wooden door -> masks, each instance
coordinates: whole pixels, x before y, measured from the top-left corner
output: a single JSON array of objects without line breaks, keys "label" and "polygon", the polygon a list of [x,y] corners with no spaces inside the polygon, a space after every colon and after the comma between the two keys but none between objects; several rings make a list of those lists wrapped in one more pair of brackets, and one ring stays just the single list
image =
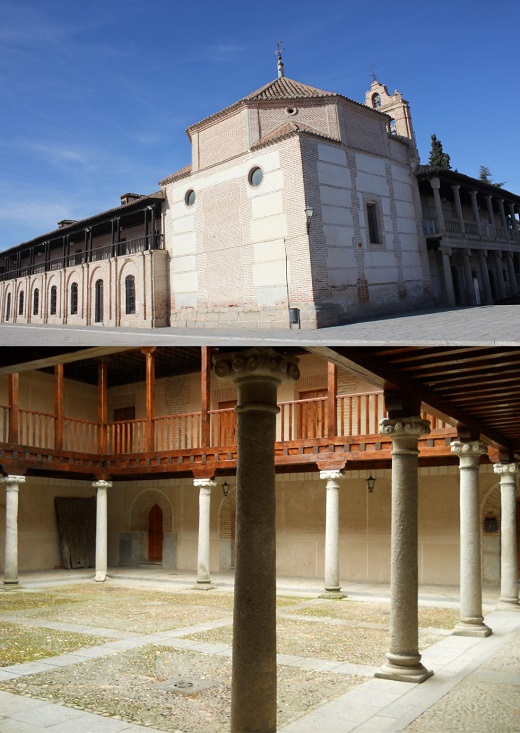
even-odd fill
[{"label": "wooden door", "polygon": [[[319,401],[303,402],[298,405],[297,425],[299,438],[317,438],[326,436],[327,416],[327,404],[326,400],[320,399]],[[299,400],[312,400],[319,398],[327,397],[327,389],[320,389],[311,391],[299,392]]]},{"label": "wooden door", "polygon": [[229,412],[225,412],[219,413],[218,445],[221,446],[236,445],[237,416],[233,409],[237,404],[237,400],[229,400],[231,401],[218,402],[218,410],[229,410]]},{"label": "wooden door", "polygon": [[60,546],[63,568],[69,569],[95,567],[96,516],[96,498],[77,498],[55,497],[54,502],[60,541]]},{"label": "wooden door", "polygon": [[148,519],[148,558],[149,562],[162,562],[163,542],[163,513],[159,505],[156,504],[152,506],[149,512]]}]

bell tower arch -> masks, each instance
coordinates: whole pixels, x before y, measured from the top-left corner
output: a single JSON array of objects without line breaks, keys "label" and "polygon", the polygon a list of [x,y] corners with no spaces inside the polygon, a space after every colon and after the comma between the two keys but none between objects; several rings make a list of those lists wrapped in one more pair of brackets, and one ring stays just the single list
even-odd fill
[{"label": "bell tower arch", "polygon": [[413,130],[409,104],[398,90],[395,90],[394,94],[390,95],[386,86],[382,84],[374,78],[369,90],[366,92],[365,105],[372,108],[389,115],[393,121],[390,124],[390,132],[399,136],[409,138],[415,146],[415,136]]}]

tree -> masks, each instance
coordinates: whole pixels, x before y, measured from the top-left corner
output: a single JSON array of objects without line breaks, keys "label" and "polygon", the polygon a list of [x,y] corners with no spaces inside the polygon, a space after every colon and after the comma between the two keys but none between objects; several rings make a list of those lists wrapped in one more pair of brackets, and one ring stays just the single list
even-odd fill
[{"label": "tree", "polygon": [[432,133],[431,140],[431,149],[429,159],[429,165],[442,168],[449,169],[451,168],[450,161],[450,156],[446,153],[444,153],[441,141],[437,139],[436,135]]},{"label": "tree", "polygon": [[487,166],[481,165],[479,167],[479,180],[494,186],[501,188],[505,185],[505,182],[493,182],[490,169]]}]

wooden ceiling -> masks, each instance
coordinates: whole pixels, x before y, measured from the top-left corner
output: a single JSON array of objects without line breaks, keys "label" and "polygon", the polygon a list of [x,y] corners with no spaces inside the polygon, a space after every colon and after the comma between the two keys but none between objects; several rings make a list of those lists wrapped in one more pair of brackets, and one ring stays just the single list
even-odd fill
[{"label": "wooden ceiling", "polygon": [[314,348],[310,350],[346,368],[383,389],[400,389],[417,396],[431,413],[460,426],[465,426],[473,433],[508,455],[508,460],[513,460],[515,453],[520,455],[520,347],[347,347],[336,347]]}]

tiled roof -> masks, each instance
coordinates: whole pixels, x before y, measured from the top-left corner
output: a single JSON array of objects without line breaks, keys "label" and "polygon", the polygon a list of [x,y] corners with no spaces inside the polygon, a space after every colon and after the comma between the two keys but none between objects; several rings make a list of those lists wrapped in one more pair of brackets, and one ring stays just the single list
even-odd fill
[{"label": "tiled roof", "polygon": [[374,113],[386,115],[363,104],[337,93],[321,90],[285,77],[272,81],[238,101],[227,107],[186,128],[190,137],[190,131],[211,120],[215,119],[252,102],[260,102],[309,99],[334,99],[343,100]]},{"label": "tiled roof", "polygon": [[264,136],[251,147],[252,151],[262,146],[282,139],[301,132],[338,142],[341,141],[337,138],[326,134],[308,125],[301,123],[297,123],[293,121],[288,121],[268,133]]},{"label": "tiled roof", "polygon": [[175,172],[160,181],[159,180],[159,185],[163,186],[173,182],[180,179],[184,178],[190,175],[192,170],[192,165],[190,164]]},{"label": "tiled roof", "polygon": [[324,91],[288,78],[282,77],[270,82],[259,89],[246,96],[242,101],[247,100],[256,101],[254,100],[292,99],[311,98],[334,97],[341,96],[336,93]]}]

